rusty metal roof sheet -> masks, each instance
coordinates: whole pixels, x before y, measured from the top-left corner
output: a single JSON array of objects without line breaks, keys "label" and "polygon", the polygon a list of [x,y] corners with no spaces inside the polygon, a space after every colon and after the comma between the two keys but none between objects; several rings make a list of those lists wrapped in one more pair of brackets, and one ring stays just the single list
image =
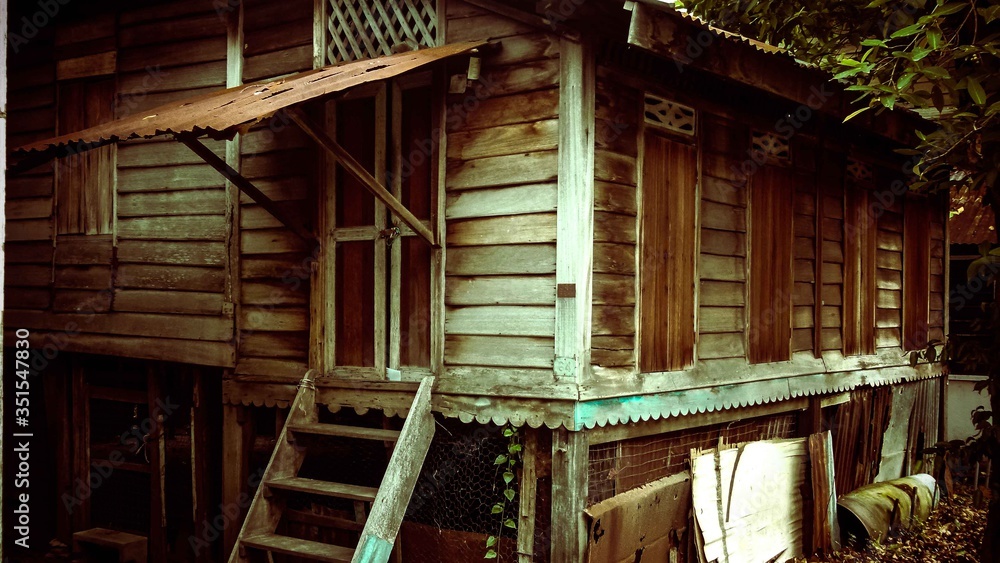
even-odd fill
[{"label": "rusty metal roof sheet", "polygon": [[303,72],[278,79],[239,86],[169,103],[160,107],[77,132],[31,143],[14,149],[15,154],[49,151],[64,146],[73,146],[82,149],[135,138],[148,138],[164,134],[207,134],[216,138],[230,138],[242,128],[269,117],[284,108],[371,82],[388,79],[436,61],[466,53],[485,44],[481,42],[463,42],[342,64]]},{"label": "rusty metal roof sheet", "polygon": [[949,242],[955,244],[979,244],[984,242],[997,243],[993,210],[983,202],[984,187],[961,186],[951,190],[951,212],[949,222]]}]

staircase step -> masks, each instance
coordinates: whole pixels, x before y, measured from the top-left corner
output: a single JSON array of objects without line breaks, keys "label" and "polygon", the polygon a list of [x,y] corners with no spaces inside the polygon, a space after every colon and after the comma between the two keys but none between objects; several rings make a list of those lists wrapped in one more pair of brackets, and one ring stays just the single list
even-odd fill
[{"label": "staircase step", "polygon": [[399,431],[363,427],[318,423],[294,423],[287,426],[293,432],[309,434],[385,441],[396,441],[399,436]]},{"label": "staircase step", "polygon": [[266,482],[268,487],[285,490],[315,494],[346,499],[373,502],[379,489],[372,487],[367,487],[333,482],[297,477],[270,480]]},{"label": "staircase step", "polygon": [[251,536],[241,540],[243,546],[278,553],[319,561],[333,563],[350,563],[354,553],[354,549],[318,542],[265,533]]}]

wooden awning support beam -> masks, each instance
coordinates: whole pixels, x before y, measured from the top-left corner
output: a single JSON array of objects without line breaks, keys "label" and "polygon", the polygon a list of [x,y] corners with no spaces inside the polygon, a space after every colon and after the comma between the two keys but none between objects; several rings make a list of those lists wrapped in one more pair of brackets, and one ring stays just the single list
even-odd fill
[{"label": "wooden awning support beam", "polygon": [[256,203],[262,207],[297,235],[307,241],[316,242],[315,236],[298,221],[282,209],[262,192],[249,180],[238,172],[195,137],[183,135],[174,135],[177,140],[188,147],[203,160],[236,186]]},{"label": "wooden awning support beam", "polygon": [[375,179],[362,165],[320,127],[314,125],[311,120],[299,110],[294,108],[287,108],[287,115],[310,137],[334,157],[347,172],[356,179],[418,235],[434,248],[440,246],[431,230],[426,226],[415,216],[388,190]]}]

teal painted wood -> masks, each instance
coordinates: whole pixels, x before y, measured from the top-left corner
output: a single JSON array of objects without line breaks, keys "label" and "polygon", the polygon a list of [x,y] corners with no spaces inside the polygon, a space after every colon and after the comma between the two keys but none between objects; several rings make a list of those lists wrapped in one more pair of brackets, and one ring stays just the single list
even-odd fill
[{"label": "teal painted wood", "polygon": [[355,554],[354,563],[387,563],[391,554],[392,548],[392,543],[373,535],[367,535],[363,537]]}]

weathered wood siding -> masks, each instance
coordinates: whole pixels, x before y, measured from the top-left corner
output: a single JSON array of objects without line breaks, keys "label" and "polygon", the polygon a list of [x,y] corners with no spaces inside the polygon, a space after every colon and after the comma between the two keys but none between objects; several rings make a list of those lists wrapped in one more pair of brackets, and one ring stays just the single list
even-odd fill
[{"label": "weathered wood siding", "polygon": [[[309,346],[309,267],[307,258],[313,249],[263,208],[242,194],[239,215],[240,280],[238,316],[239,344],[237,373],[248,374],[301,376],[307,369]],[[269,121],[255,127],[240,139],[240,171],[263,192],[306,226],[313,224],[316,196],[314,189],[319,166],[314,145],[296,125],[280,113]],[[242,78],[245,83],[269,79],[312,68],[312,29],[313,3],[308,0],[277,2],[254,0],[243,4],[244,61]]]},{"label": "weathered wood siding", "polygon": [[846,161],[843,155],[835,152],[823,154],[821,165],[821,178],[820,182],[821,212],[817,214],[815,220],[820,221],[818,228],[822,235],[822,266],[819,271],[822,283],[821,294],[820,351],[840,351],[844,348],[841,323],[844,291],[843,267],[844,257],[843,247],[844,243],[844,168]]},{"label": "weathered wood siding", "polygon": [[555,36],[461,2],[447,2],[447,42],[481,39],[502,39],[502,50],[484,59],[481,86],[447,97],[447,160],[446,189],[447,246],[446,269],[445,364],[449,367],[509,366],[527,368],[551,368],[554,356],[558,110],[559,42]]},{"label": "weathered wood siding", "polygon": [[793,250],[792,322],[791,350],[793,354],[800,352],[810,352],[814,350],[816,324],[815,320],[816,248],[816,204],[821,180],[817,168],[817,151],[815,141],[804,136],[797,136],[790,140],[792,159],[791,163],[794,181]]},{"label": "weathered wood siding", "polygon": [[[183,146],[167,138],[123,143],[114,150],[114,202],[97,202],[114,207],[111,234],[60,234],[53,245],[52,204],[43,210],[43,198],[51,198],[53,187],[50,172],[15,177],[11,186],[22,193],[27,203],[14,207],[16,221],[10,225],[14,240],[37,241],[33,252],[17,252],[25,270],[22,283],[33,290],[22,297],[19,308],[33,310],[9,314],[10,325],[57,333],[80,327],[64,347],[89,352],[220,365],[232,365],[233,321],[227,291],[229,282],[227,241],[229,234],[226,196],[222,177]],[[105,100],[118,118],[149,110],[158,105],[224,86],[226,74],[226,23],[210,0],[190,0],[162,6],[127,9],[117,13],[95,13],[55,23],[53,61],[36,67],[17,83],[36,92],[13,101],[27,104],[23,124],[12,115],[11,125],[24,135],[11,145],[53,134],[55,80],[108,79],[116,87]],[[222,142],[206,142],[218,154],[225,152]],[[62,100],[62,108],[80,101]],[[78,169],[89,174],[86,162]],[[69,198],[62,205],[77,204]]]},{"label": "weathered wood siding", "polygon": [[591,360],[594,365],[605,367],[630,367],[635,364],[636,274],[638,151],[640,129],[640,115],[637,109],[642,104],[642,94],[635,89],[598,77],[596,86],[594,250],[592,346]]},{"label": "weathered wood siding", "polygon": [[[191,151],[168,137],[120,144],[118,151],[117,264],[113,310],[120,312],[181,315],[195,323],[219,326],[219,342],[228,345],[232,338],[231,298],[227,294],[229,279],[226,241],[229,235],[224,178]],[[167,11],[151,7],[124,11],[120,14],[117,118],[140,113],[164,103],[224,87],[226,74],[226,23],[211,1],[193,0],[175,4]],[[223,142],[205,141],[215,154],[224,155]]]},{"label": "weathered wood siding", "polygon": [[[6,187],[6,234],[5,253],[6,283],[4,295],[7,318],[6,327],[12,327],[11,318],[16,316],[18,310],[43,310],[51,307],[53,275],[52,267],[53,251],[53,167],[47,164],[13,178],[8,177]],[[7,146],[11,148],[55,135],[55,64],[41,60],[29,60],[30,53],[23,52],[19,55],[11,54],[8,79],[9,91],[9,110]]]},{"label": "weathered wood siding", "polygon": [[[903,203],[900,198],[893,197],[879,203],[884,211],[878,218],[877,248],[876,253],[877,278],[876,283],[878,295],[876,302],[876,348],[899,348],[902,343],[902,268],[903,258],[902,247],[903,219],[902,215]],[[881,169],[877,184],[881,190],[886,191],[894,178]]]},{"label": "weathered wood siding", "polygon": [[[693,93],[656,84],[615,69],[598,66],[597,98],[593,331],[592,369],[598,381],[612,382],[641,370],[636,361],[637,288],[644,282],[638,279],[636,228],[643,203],[639,201],[637,170],[643,157],[643,91],[691,105],[698,110],[697,140],[699,164],[698,185],[689,187],[700,192],[698,226],[696,373],[739,368],[744,376],[713,375],[724,380],[746,379],[765,374],[767,362],[757,370],[749,356],[750,293],[748,251],[757,232],[750,232],[749,186],[767,179],[751,154],[751,131],[775,131],[774,122],[717,100],[701,103]],[[791,270],[791,285],[782,307],[763,305],[776,310],[771,321],[790,324],[790,330],[776,331],[790,348],[790,362],[779,362],[791,375],[856,365],[844,354],[845,244],[845,231],[857,227],[845,224],[845,187],[849,181],[847,154],[853,150],[838,131],[823,139],[813,125],[789,137],[789,159],[767,167],[779,167],[788,192],[760,224],[781,223],[790,230],[791,255],[781,259]],[[888,153],[864,156],[877,176],[863,183],[869,208],[863,219],[871,222],[872,252],[857,258],[860,265],[871,259],[874,317],[859,334],[876,342],[875,352],[883,353],[887,365],[903,365],[887,349],[900,349],[902,316],[902,195],[891,195],[890,179],[883,169],[893,156]],[[944,323],[943,218],[935,214],[930,222],[929,339],[941,338]],[[896,199],[882,213],[879,201]],[[659,385],[670,388],[666,378]]]},{"label": "weathered wood siding", "polygon": [[750,133],[745,125],[729,118],[705,112],[701,118],[701,190],[699,292],[699,333],[698,358],[704,360],[728,358],[742,358],[746,356],[747,297],[746,274],[746,261],[748,245],[747,226],[748,185],[741,172]]},{"label": "weathered wood siding", "polygon": [[945,272],[947,266],[945,248],[947,244],[946,235],[946,219],[949,208],[946,197],[942,196],[931,200],[930,247],[930,309],[928,323],[928,340],[945,341],[945,298],[947,286]]}]

